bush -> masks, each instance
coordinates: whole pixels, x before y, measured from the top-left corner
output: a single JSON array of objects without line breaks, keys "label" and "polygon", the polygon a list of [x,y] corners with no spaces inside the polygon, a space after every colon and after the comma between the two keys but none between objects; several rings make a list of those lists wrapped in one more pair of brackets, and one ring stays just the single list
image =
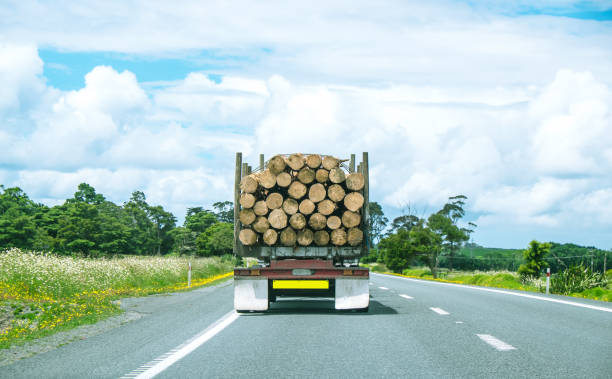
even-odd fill
[{"label": "bush", "polygon": [[607,284],[607,277],[602,273],[594,273],[587,267],[586,267],[581,264],[576,266],[572,266],[558,273],[551,276],[550,288],[552,293],[568,295],[568,294],[577,293],[596,287],[605,287]]}]

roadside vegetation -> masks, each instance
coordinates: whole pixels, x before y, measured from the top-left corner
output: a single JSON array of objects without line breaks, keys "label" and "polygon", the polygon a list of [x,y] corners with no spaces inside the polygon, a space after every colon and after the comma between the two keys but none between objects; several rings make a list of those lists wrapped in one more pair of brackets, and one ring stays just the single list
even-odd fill
[{"label": "roadside vegetation", "polygon": [[188,263],[192,264],[192,289],[229,276],[235,262],[231,256],[202,258],[167,256],[142,257],[138,256],[118,256],[111,258],[83,258],[24,251],[15,248],[0,252],[0,348],[6,348],[13,344],[97,321],[120,312],[119,298],[177,291],[187,289]]}]

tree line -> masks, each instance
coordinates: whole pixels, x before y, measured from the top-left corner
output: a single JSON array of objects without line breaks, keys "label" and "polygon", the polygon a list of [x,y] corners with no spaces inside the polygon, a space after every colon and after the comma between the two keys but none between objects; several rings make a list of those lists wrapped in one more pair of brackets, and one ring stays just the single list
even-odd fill
[{"label": "tree line", "polygon": [[122,254],[150,255],[177,254],[191,254],[205,256],[231,254],[233,238],[233,204],[228,201],[214,203],[212,211],[198,207],[188,209],[183,226],[177,226],[177,218],[161,206],[148,204],[144,192],[134,191],[128,201],[119,206],[108,200],[87,183],[80,183],[73,197],[66,200],[63,204],[50,207],[33,201],[18,187],[6,188],[0,184],[0,248],[18,247],[23,249],[54,252],[60,254],[80,254],[91,257]]}]

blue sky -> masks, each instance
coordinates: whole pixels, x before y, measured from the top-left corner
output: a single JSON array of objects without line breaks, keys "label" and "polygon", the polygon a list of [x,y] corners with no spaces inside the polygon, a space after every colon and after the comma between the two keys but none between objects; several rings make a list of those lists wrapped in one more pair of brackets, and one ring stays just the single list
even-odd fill
[{"label": "blue sky", "polygon": [[0,184],[21,187],[36,200],[53,206],[73,194],[79,182],[88,182],[113,201],[121,203],[135,190],[143,190],[151,203],[160,204],[182,218],[188,206],[204,206],[231,198],[234,152],[241,151],[255,164],[259,153],[318,152],[342,156],[369,150],[374,198],[391,218],[408,211],[426,215],[440,208],[449,195],[468,195],[466,220],[479,224],[473,240],[487,246],[522,248],[533,238],[612,248],[612,109],[612,2],[554,1],[541,2],[455,1],[316,2],[288,7],[284,2],[253,5],[239,0],[212,5],[190,0],[174,6],[161,1],[89,2],[78,7],[67,1],[14,1],[0,5],[0,60],[0,150]]}]

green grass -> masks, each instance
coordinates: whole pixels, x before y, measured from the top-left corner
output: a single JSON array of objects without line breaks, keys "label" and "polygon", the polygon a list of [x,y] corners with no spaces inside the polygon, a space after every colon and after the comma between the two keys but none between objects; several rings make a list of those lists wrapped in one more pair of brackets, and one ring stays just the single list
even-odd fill
[{"label": "green grass", "polygon": [[112,259],[96,259],[64,257],[12,249],[0,253],[0,341],[0,348],[7,348],[15,344],[85,324],[93,323],[120,312],[119,298],[129,296],[139,296],[157,293],[186,290],[188,262],[192,262],[192,288],[207,284],[233,269],[233,261],[217,258],[157,257],[130,256]]}]

